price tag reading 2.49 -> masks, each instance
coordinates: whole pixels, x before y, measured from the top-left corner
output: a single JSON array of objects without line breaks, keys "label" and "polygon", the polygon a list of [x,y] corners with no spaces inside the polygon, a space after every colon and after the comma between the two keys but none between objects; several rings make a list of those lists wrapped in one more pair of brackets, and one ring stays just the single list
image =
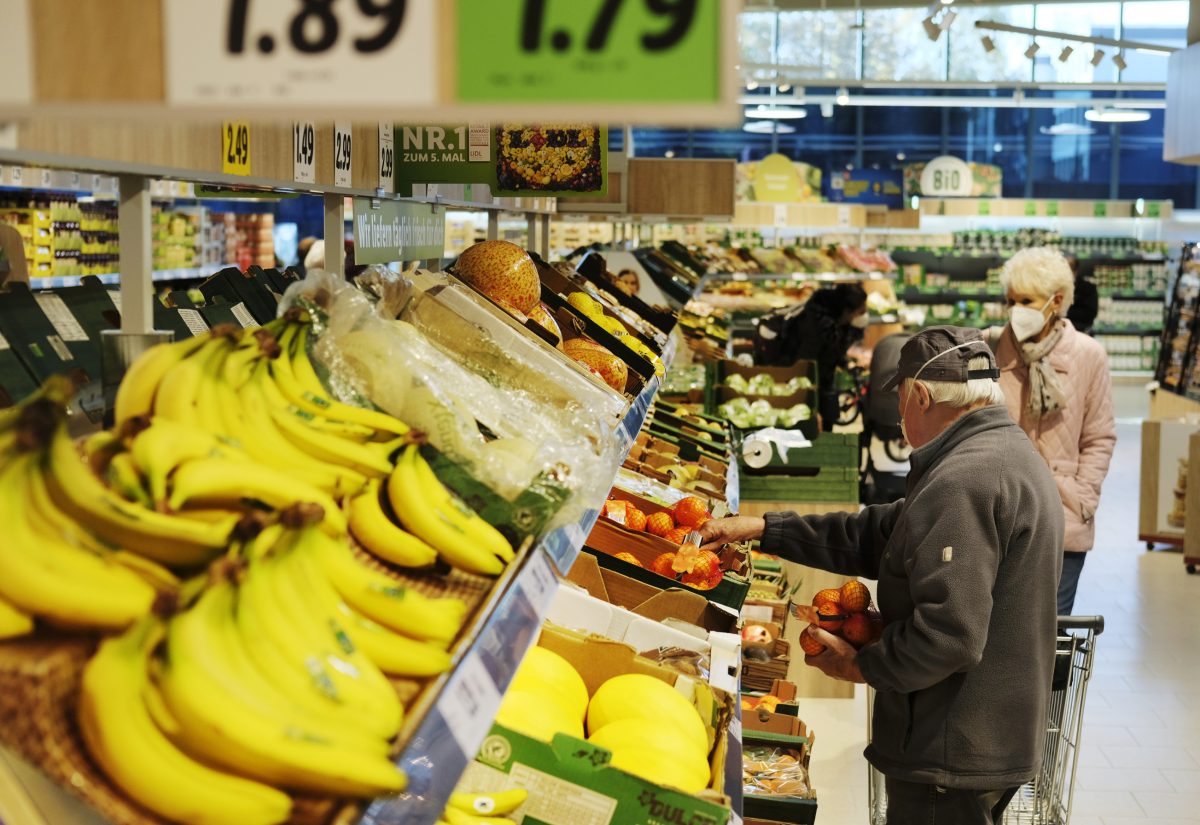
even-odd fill
[{"label": "price tag reading 2.49", "polygon": [[242,122],[223,122],[222,127],[222,171],[227,174],[246,176],[251,175],[250,131],[249,124]]},{"label": "price tag reading 2.49", "polygon": [[458,95],[463,103],[533,101],[548,103],[714,103],[720,99],[722,54],[719,46],[720,0],[458,0]]},{"label": "price tag reading 2.49", "polygon": [[[193,105],[233,104],[266,106],[304,102],[314,107],[395,104],[427,104],[436,101],[435,44],[436,0],[164,0],[168,96],[170,103]],[[380,78],[402,76],[405,83],[380,84]]]}]

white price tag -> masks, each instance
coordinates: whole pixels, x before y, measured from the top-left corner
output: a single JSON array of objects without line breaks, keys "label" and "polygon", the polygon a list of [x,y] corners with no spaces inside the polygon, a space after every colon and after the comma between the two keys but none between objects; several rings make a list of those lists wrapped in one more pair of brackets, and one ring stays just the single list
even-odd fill
[{"label": "white price tag", "polygon": [[788,208],[786,204],[779,204],[774,206],[774,227],[786,227],[788,218]]},{"label": "white price tag", "polygon": [[[396,106],[431,105],[437,102],[437,0],[361,0],[355,3],[284,0],[163,0],[167,99],[172,105],[231,105],[244,108],[302,104],[309,109],[333,106]],[[403,76],[404,82],[386,82]]]},{"label": "white price tag", "polygon": [[730,737],[739,743],[742,741],[743,733],[743,727],[741,718],[737,716],[731,719],[728,729]]},{"label": "white price tag", "polygon": [[470,654],[459,667],[438,706],[460,748],[469,760],[473,760],[490,727],[501,702],[501,695],[477,654]]},{"label": "white price tag", "polygon": [[837,214],[836,221],[838,227],[843,228],[850,227],[851,223],[851,207],[842,205],[837,207]]},{"label": "white price tag", "polygon": [[92,175],[91,182],[91,190],[93,195],[97,194],[101,191],[102,183],[102,176],[97,174],[98,175]]},{"label": "white price tag", "polygon": [[193,336],[201,335],[207,333],[209,328],[201,313],[197,310],[193,309],[179,309],[178,312],[185,325]]},{"label": "white price tag", "polygon": [[379,176],[378,187],[386,193],[393,193],[395,189],[395,155],[394,128],[391,123],[379,123]]},{"label": "white price tag", "polygon": [[35,294],[35,299],[45,315],[63,341],[71,342],[88,341],[88,335],[60,296],[49,292],[40,292]]},{"label": "white price tag", "polygon": [[9,343],[5,337],[0,333],[0,351],[8,350],[11,348]]},{"label": "white price tag", "polygon": [[39,179],[41,188],[46,189],[52,188],[53,184],[53,175],[50,169],[41,169],[39,175]]},{"label": "white price tag", "polygon": [[468,128],[468,162],[491,162],[492,127],[487,124],[470,124]]},{"label": "white price tag", "polygon": [[58,335],[52,335],[45,337],[52,351],[53,350],[60,360],[65,362],[74,360],[72,353],[66,345]]},{"label": "white price tag", "polygon": [[353,147],[352,124],[347,121],[340,121],[335,124],[334,135],[334,179],[335,186],[348,188],[352,186]]},{"label": "white price tag", "polygon": [[301,183],[315,183],[316,130],[314,122],[295,122],[293,126],[293,143],[294,181]]},{"label": "white price tag", "polygon": [[29,104],[33,101],[32,64],[32,33],[29,17],[29,3],[25,0],[0,0],[0,18],[3,22],[3,46],[0,50],[0,93],[0,104],[15,105]]},{"label": "white price tag", "polygon": [[245,330],[260,327],[242,301],[231,306],[231,312]]},{"label": "white price tag", "polygon": [[72,172],[69,176],[69,188],[73,190],[77,190],[80,188],[81,178],[80,174],[76,172]]},{"label": "white price tag", "polygon": [[546,555],[541,552],[535,552],[531,557],[520,577],[520,585],[540,619],[544,616],[553,600],[558,584],[558,580]]}]

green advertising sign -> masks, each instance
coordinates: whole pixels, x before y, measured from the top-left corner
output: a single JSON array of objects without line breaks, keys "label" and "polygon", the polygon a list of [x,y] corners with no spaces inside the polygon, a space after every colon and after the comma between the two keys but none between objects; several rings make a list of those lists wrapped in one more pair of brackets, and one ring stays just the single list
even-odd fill
[{"label": "green advertising sign", "polygon": [[494,196],[529,196],[582,197],[605,195],[607,190],[608,142],[607,127],[591,124],[571,124],[503,125],[434,124],[434,125],[397,125],[395,141],[398,161],[396,165],[397,192],[410,195],[412,184],[488,184]]},{"label": "green advertising sign", "polygon": [[1153,218],[1157,218],[1161,217],[1161,203],[1157,202],[1148,202],[1146,205],[1146,211],[1147,217]]},{"label": "green advertising sign", "polygon": [[1094,217],[1106,217],[1108,213],[1107,203],[1102,201],[1094,202]]},{"label": "green advertising sign", "polygon": [[384,264],[400,261],[439,259],[443,257],[445,245],[444,211],[428,204],[361,198],[354,198],[353,208],[355,251],[355,259],[357,264]]},{"label": "green advertising sign", "polygon": [[502,103],[533,101],[540,103],[715,103],[721,99],[721,61],[730,59],[720,43],[721,0],[463,0],[457,3],[458,35],[457,92],[461,102]]},{"label": "green advertising sign", "polygon": [[1059,215],[1059,201],[1048,201],[1046,204],[1046,215],[1050,217],[1055,217]]},{"label": "green advertising sign", "polygon": [[991,215],[990,204],[987,200],[980,200],[978,204],[978,214],[982,216],[987,216]]},{"label": "green advertising sign", "polygon": [[1026,201],[1024,205],[1024,214],[1027,216],[1037,216],[1037,205],[1035,201]]}]

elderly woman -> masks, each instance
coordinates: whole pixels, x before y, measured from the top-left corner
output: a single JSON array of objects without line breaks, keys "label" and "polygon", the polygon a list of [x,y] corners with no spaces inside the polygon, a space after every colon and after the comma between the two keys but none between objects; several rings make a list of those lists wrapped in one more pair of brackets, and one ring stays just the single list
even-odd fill
[{"label": "elderly woman", "polygon": [[1010,314],[1006,327],[993,329],[991,337],[1001,375],[1000,382],[1010,414],[1024,430],[1050,468],[1055,479],[1065,515],[1064,559],[1058,591],[1058,614],[1070,615],[1086,553],[1094,547],[1094,517],[1116,439],[1108,361],[1105,350],[1093,339],[1077,331],[1066,316],[1074,297],[1074,276],[1065,257],[1050,248],[1031,248],[1017,253],[1002,267],[1001,280]]}]

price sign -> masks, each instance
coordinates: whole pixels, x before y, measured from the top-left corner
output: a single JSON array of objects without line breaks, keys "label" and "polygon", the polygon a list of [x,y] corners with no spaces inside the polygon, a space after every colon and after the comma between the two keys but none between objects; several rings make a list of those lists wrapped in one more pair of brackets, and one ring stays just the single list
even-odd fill
[{"label": "price sign", "polygon": [[316,152],[315,137],[315,124],[311,122],[298,122],[293,124],[293,143],[294,181],[302,183],[315,183],[315,156]]},{"label": "price sign", "polygon": [[388,193],[395,193],[395,167],[396,159],[395,148],[394,125],[390,123],[379,123],[379,174],[378,187]]},{"label": "price sign", "polygon": [[[436,15],[438,0],[209,0],[163,0],[168,102],[178,105],[276,106],[302,103],[308,106],[385,106],[431,104],[437,101]],[[403,83],[381,83],[387,77],[404,77]]]},{"label": "price sign", "polygon": [[530,558],[520,577],[520,585],[529,601],[537,612],[539,618],[544,617],[550,606],[558,587],[558,580],[546,555],[540,552],[535,552]]},{"label": "price sign", "polygon": [[1107,217],[1108,211],[1108,202],[1098,201],[1094,203],[1094,217]]},{"label": "price sign", "polygon": [[248,177],[251,173],[251,149],[249,124],[244,122],[223,122],[222,127],[222,169],[224,173]]},{"label": "price sign", "polygon": [[24,172],[23,167],[17,166],[11,167],[10,176],[10,181],[13,186],[23,186],[24,182]]},{"label": "price sign", "polygon": [[1161,202],[1147,202],[1147,217],[1154,218],[1161,218]]},{"label": "price sign", "polygon": [[990,202],[986,200],[981,199],[978,204],[978,213],[982,216],[990,216],[991,212],[990,207]]},{"label": "price sign", "polygon": [[1024,214],[1027,216],[1036,216],[1037,212],[1037,205],[1035,201],[1026,201],[1024,207]]},{"label": "price sign", "polygon": [[438,704],[438,708],[446,721],[451,733],[469,760],[474,758],[493,721],[501,700],[501,695],[478,655],[473,652],[462,662]]},{"label": "price sign", "polygon": [[921,174],[920,181],[921,194],[928,197],[941,197],[968,196],[972,194],[974,181],[971,169],[965,162],[958,158],[950,156],[940,156],[927,163]]},{"label": "price sign", "polygon": [[53,187],[53,173],[47,169],[42,169],[39,174],[40,180],[40,187],[44,189],[49,189]]},{"label": "price sign", "polygon": [[1050,217],[1057,217],[1059,214],[1059,201],[1048,201],[1046,204],[1046,215]]},{"label": "price sign", "polygon": [[352,184],[353,141],[351,123],[338,121],[335,125],[334,134],[334,182],[336,186],[349,188]]},{"label": "price sign", "polygon": [[0,85],[0,104],[17,105],[31,103],[33,98],[31,36],[28,2],[24,0],[0,0],[0,18],[3,22],[4,44],[0,51],[0,76],[4,79]]},{"label": "price sign", "polygon": [[458,33],[457,93],[463,102],[616,103],[717,103],[720,99],[726,51],[720,47],[722,21],[721,0],[459,0],[457,7]]}]

